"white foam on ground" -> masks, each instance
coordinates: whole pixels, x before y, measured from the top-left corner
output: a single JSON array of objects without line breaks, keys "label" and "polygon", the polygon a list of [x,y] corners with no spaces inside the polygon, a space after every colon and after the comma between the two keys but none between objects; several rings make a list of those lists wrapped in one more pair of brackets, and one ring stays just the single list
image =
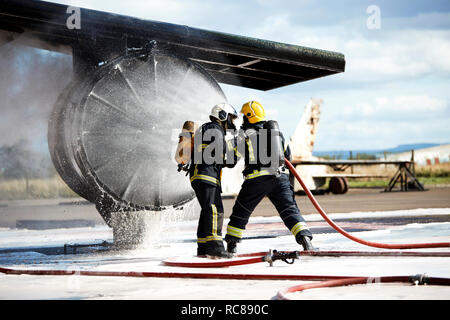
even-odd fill
[{"label": "white foam on ground", "polygon": [[[225,268],[197,269],[164,266],[161,261],[170,257],[181,256],[191,260],[196,251],[195,235],[196,221],[171,222],[157,229],[164,233],[171,232],[178,234],[173,237],[155,237],[138,250],[87,255],[47,256],[45,260],[39,253],[15,253],[7,257],[10,264],[1,266],[12,268],[121,271],[228,273],[365,276],[376,277],[390,275],[410,275],[426,273],[430,276],[450,278],[450,258],[434,257],[302,257],[291,266],[277,260],[273,267],[263,263]],[[303,283],[299,281],[183,279],[99,277],[67,276],[36,276],[0,274],[0,299],[207,299],[272,299],[279,289]],[[93,228],[59,229],[53,230],[0,230],[0,248],[42,246],[105,240],[113,240],[110,228],[100,226]],[[297,299],[450,299],[450,287],[441,287],[431,290],[436,286],[430,286],[425,290],[414,290],[412,296],[402,287],[379,285],[380,290],[370,290],[363,286],[355,286],[351,289],[322,289],[293,295]],[[450,242],[450,221],[441,223],[413,224],[393,227],[389,229],[351,233],[362,239],[385,243]],[[285,250],[300,250],[293,236],[281,236],[276,238],[246,239],[238,247],[238,253],[265,251],[270,249]],[[387,251],[382,249],[368,247],[354,242],[337,233],[315,234],[313,244],[321,250]],[[450,208],[409,210],[375,213],[362,213],[344,214],[345,218],[437,215],[450,213]],[[280,217],[262,218],[251,218],[250,223],[281,222]],[[423,249],[423,251],[450,251],[450,248]],[[235,288],[239,288],[240,296],[229,296]],[[35,259],[33,264],[23,264],[23,259]],[[307,215],[308,221],[316,218]],[[334,220],[341,215],[333,215]]]},{"label": "white foam on ground", "polygon": [[62,246],[67,243],[77,242],[75,243],[94,241],[100,239],[112,241],[112,230],[106,226],[96,226],[94,227],[71,228],[40,230],[14,229],[6,229],[0,230],[0,248],[4,249],[7,248],[31,247],[42,246],[48,247],[57,246]]}]

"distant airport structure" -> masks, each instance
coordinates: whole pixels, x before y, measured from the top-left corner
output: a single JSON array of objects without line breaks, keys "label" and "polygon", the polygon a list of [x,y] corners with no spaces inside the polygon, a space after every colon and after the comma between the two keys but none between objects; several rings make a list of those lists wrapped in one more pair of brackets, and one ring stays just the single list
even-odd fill
[{"label": "distant airport structure", "polygon": [[[443,163],[450,162],[450,143],[445,145],[435,146],[433,147],[414,150],[414,160],[417,165],[431,165]],[[411,160],[412,151],[391,154],[386,155],[386,160]]]}]

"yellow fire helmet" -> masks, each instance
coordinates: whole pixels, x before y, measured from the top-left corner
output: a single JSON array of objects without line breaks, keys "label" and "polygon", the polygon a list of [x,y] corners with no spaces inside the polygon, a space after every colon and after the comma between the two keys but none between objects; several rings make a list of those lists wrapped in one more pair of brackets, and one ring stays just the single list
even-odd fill
[{"label": "yellow fire helmet", "polygon": [[262,121],[264,121],[266,116],[265,111],[263,107],[259,102],[255,101],[250,101],[242,105],[241,113],[247,118],[249,122],[253,124]]}]

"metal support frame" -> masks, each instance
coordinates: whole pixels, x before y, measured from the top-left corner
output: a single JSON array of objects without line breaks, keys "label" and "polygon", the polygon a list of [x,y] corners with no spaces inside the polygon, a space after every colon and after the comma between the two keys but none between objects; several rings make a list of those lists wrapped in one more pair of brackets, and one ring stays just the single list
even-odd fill
[{"label": "metal support frame", "polygon": [[408,183],[412,182],[415,188],[420,191],[425,191],[424,187],[418,180],[415,175],[414,164],[414,157],[411,161],[397,160],[294,160],[290,162],[294,165],[326,165],[332,167],[336,171],[342,171],[349,167],[353,168],[354,165],[362,166],[363,165],[398,165],[399,169],[390,180],[388,185],[384,191],[387,192],[392,191],[399,180],[401,191],[407,191],[412,188],[408,187]]},{"label": "metal support frame", "polygon": [[400,187],[401,191],[408,191],[408,182],[409,184],[408,178],[412,182],[416,189],[421,191],[425,191],[423,186],[418,180],[415,175],[410,169],[409,166],[412,164],[409,162],[399,162],[399,168],[395,174],[391,179],[388,185],[384,191],[389,193],[394,188],[398,181],[400,181]]}]

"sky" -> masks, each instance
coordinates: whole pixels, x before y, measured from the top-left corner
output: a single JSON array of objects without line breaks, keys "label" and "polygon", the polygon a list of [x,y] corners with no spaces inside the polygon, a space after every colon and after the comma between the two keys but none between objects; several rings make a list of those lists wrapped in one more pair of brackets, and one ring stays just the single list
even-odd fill
[{"label": "sky", "polygon": [[340,74],[293,85],[265,92],[221,84],[229,100],[237,109],[247,100],[257,100],[263,104],[270,116],[278,121],[286,137],[293,133],[305,106],[311,97],[323,99],[322,111],[315,146],[315,151],[336,150],[386,149],[402,144],[427,143],[450,143],[450,1],[387,0],[331,1],[296,0],[277,1],[261,0],[248,1],[228,0],[150,0],[107,1],[93,0],[63,0],[54,2],[127,15],[150,20],[155,20],[309,47],[341,52],[346,57],[346,71]]}]

